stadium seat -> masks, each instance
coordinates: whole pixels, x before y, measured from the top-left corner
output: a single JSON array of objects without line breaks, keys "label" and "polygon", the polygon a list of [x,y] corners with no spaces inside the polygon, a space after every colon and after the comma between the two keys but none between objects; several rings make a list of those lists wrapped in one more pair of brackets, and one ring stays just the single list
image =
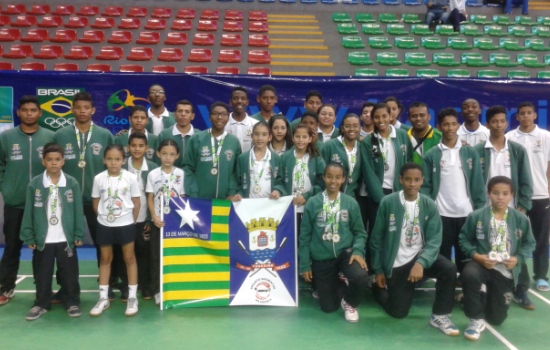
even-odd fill
[{"label": "stadium seat", "polygon": [[360,23],[372,23],[377,22],[371,13],[356,13],[355,16],[355,20]]},{"label": "stadium seat", "polygon": [[451,70],[447,70],[447,77],[460,78],[469,78],[470,76],[470,71],[465,69],[449,69]]},{"label": "stadium seat", "polygon": [[407,24],[420,24],[424,22],[424,21],[420,19],[418,14],[414,13],[415,14],[403,14],[402,17],[403,22]]},{"label": "stadium seat", "polygon": [[211,46],[215,44],[215,35],[211,33],[195,33],[194,38],[192,43],[193,45],[204,46]]},{"label": "stadium seat", "polygon": [[130,51],[130,53],[126,58],[127,60],[136,61],[148,61],[152,59],[153,57],[153,49],[149,47],[132,47]]},{"label": "stadium seat", "polygon": [[193,48],[190,52],[188,59],[189,62],[211,62],[212,60],[212,50],[208,49],[204,49]]},{"label": "stadium seat", "polygon": [[384,23],[398,23],[399,21],[394,13],[380,13],[378,16],[378,18],[379,22]]},{"label": "stadium seat", "polygon": [[62,25],[63,25],[63,20],[61,17],[57,16],[44,16],[41,21],[37,23],[38,28],[39,27],[50,28],[56,28]]},{"label": "stadium seat", "polygon": [[69,18],[67,23],[65,25],[66,28],[73,28],[77,29],[78,28],[83,28],[87,27],[89,23],[89,18],[85,17],[74,16]]},{"label": "stadium seat", "polygon": [[26,14],[31,15],[37,16],[49,14],[50,12],[50,6],[46,4],[38,4],[36,5],[32,5],[30,9],[26,11]]},{"label": "stadium seat", "polygon": [[0,71],[3,70],[13,70],[13,68],[14,68],[12,63],[8,62],[0,62]]},{"label": "stadium seat", "polygon": [[446,48],[446,45],[442,42],[440,37],[423,37],[421,40],[421,47],[423,47],[426,49],[430,49],[434,50],[438,49],[442,49]]},{"label": "stadium seat", "polygon": [[1,56],[5,58],[20,59],[26,58],[33,55],[33,49],[31,45],[27,45],[15,44],[10,47],[8,51],[5,51]]},{"label": "stadium seat", "polygon": [[69,53],[64,55],[65,59],[84,60],[88,59],[92,57],[93,57],[93,48],[90,46],[84,46],[76,45],[71,47]]},{"label": "stadium seat", "polygon": [[42,71],[46,70],[46,66],[44,63],[34,62],[23,62],[21,65],[20,69],[23,70],[38,71]]},{"label": "stadium seat", "polygon": [[431,62],[427,60],[426,53],[422,52],[408,52],[406,53],[405,54],[405,63],[411,66],[430,66]]},{"label": "stadium seat", "polygon": [[380,26],[380,24],[376,23],[366,23],[361,25],[363,34],[372,35],[381,35],[384,33]]},{"label": "stadium seat", "polygon": [[152,67],[152,72],[155,73],[176,73],[177,70],[175,66],[167,65],[156,65]]},{"label": "stadium seat", "polygon": [[545,46],[544,41],[543,39],[537,38],[534,38],[530,39],[526,39],[525,42],[525,46],[530,49],[534,51],[550,51],[550,46]]},{"label": "stadium seat", "polygon": [[117,17],[119,17],[123,15],[124,11],[123,7],[111,6],[107,6],[102,14],[102,16]]},{"label": "stadium seat", "polygon": [[144,27],[145,29],[150,30],[164,30],[166,27],[166,19],[149,18],[146,23]]},{"label": "stadium seat", "polygon": [[44,45],[40,47],[40,51],[37,53],[33,53],[33,58],[42,59],[55,59],[59,58],[63,56],[63,49],[61,46],[57,45]]},{"label": "stadium seat", "polygon": [[493,23],[500,25],[508,25],[512,24],[508,15],[504,14],[502,15],[493,15],[492,19]]},{"label": "stadium seat", "polygon": [[[248,46],[257,47],[269,47],[270,42],[269,39],[268,35],[260,34],[249,34],[248,39]],[[223,36],[222,39],[223,41]]]},{"label": "stadium seat", "polygon": [[485,4],[481,1],[483,0],[466,0],[466,6],[471,7],[481,7]]},{"label": "stadium seat", "polygon": [[80,42],[87,43],[100,43],[104,41],[105,39],[104,35],[104,31],[100,30],[86,30],[78,41]]},{"label": "stadium seat", "polygon": [[380,0],[362,0],[362,3],[366,5],[378,5],[380,4]]},{"label": "stadium seat", "polygon": [[492,38],[474,38],[474,48],[476,48],[480,50],[498,50],[498,46],[495,46]]},{"label": "stadium seat", "polygon": [[138,37],[136,41],[137,44],[155,45],[160,42],[160,33],[158,32],[140,32]]},{"label": "stadium seat", "polygon": [[337,26],[337,30],[339,34],[344,34],[349,35],[358,34],[358,31],[354,23],[338,23]]},{"label": "stadium seat", "polygon": [[240,74],[240,71],[238,67],[225,66],[221,66],[216,68],[216,74],[220,74],[233,75]]},{"label": "stadium seat", "polygon": [[378,76],[378,70],[369,68],[359,68],[355,70],[355,76],[366,76],[370,77],[374,76]]},{"label": "stadium seat", "polygon": [[267,76],[271,75],[271,71],[270,68],[266,67],[248,67],[247,74],[252,75],[263,75]]},{"label": "stadium seat", "polygon": [[157,59],[159,61],[174,62],[178,62],[182,60],[183,60],[183,50],[179,48],[162,48],[159,55]]},{"label": "stadium seat", "polygon": [[206,74],[208,73],[208,69],[207,67],[199,66],[187,66],[185,67],[184,68],[184,73],[193,74]]},{"label": "stadium seat", "polygon": [[200,31],[217,31],[218,27],[218,22],[214,20],[199,20],[197,28]]},{"label": "stadium seat", "polygon": [[460,26],[460,33],[466,36],[483,36],[483,33],[479,31],[479,27],[477,25],[473,24],[466,24]]},{"label": "stadium seat", "polygon": [[378,52],[376,56],[376,62],[381,65],[388,66],[397,66],[402,64],[402,63],[398,58],[397,53],[393,52]]},{"label": "stadium seat", "polygon": [[532,28],[532,31],[533,35],[536,35],[540,37],[546,38],[550,37],[550,27],[542,26],[536,26]]},{"label": "stadium seat", "polygon": [[491,24],[492,22],[491,18],[490,20],[486,15],[477,15],[475,14],[470,16],[470,22],[476,24],[482,25]]},{"label": "stadium seat", "polygon": [[185,8],[180,8],[177,13],[176,16],[176,18],[181,19],[194,19],[196,16],[196,11],[195,9]]},{"label": "stadium seat", "polygon": [[442,36],[455,36],[459,34],[459,32],[455,32],[452,25],[437,25],[436,28],[435,33]]},{"label": "stadium seat", "polygon": [[387,49],[392,48],[392,46],[389,42],[389,38],[388,37],[380,36],[372,36],[368,38],[368,43],[371,48],[378,49]]},{"label": "stadium seat", "polygon": [[512,62],[510,54],[504,53],[491,53],[489,56],[489,60],[490,64],[492,64],[498,67],[514,67],[518,65],[518,63],[514,62]]},{"label": "stadium seat", "polygon": [[385,76],[388,77],[408,77],[409,75],[409,71],[406,69],[387,69],[385,73]]},{"label": "stadium seat", "polygon": [[[115,20],[113,18],[97,17],[96,17],[93,24],[92,23],[91,28],[98,29],[109,29],[113,28],[115,24]],[[134,28],[130,28],[128,29],[132,29]],[[139,23],[138,26],[139,28]]]},{"label": "stadium seat", "polygon": [[541,71],[537,73],[537,78],[542,79],[550,79],[550,71]]},{"label": "stadium seat", "polygon": [[164,42],[165,45],[183,45],[187,44],[188,40],[188,38],[187,33],[173,32],[168,32],[167,35],[166,39]]},{"label": "stadium seat", "polygon": [[223,49],[219,51],[218,62],[227,63],[240,63],[242,59],[240,50],[230,49]]},{"label": "stadium seat", "polygon": [[9,29],[0,29],[0,42],[10,42],[18,40],[21,38],[21,31],[18,29],[13,28]]},{"label": "stadium seat", "polygon": [[29,29],[26,36],[22,37],[20,40],[23,42],[41,42],[45,41],[49,39],[48,34],[48,30],[44,29]]},{"label": "stadium seat", "polygon": [[97,72],[111,72],[112,69],[110,65],[108,64],[104,64],[95,63],[91,64],[88,64],[86,70],[86,71]]},{"label": "stadium seat", "polygon": [[80,9],[76,14],[79,16],[96,16],[99,12],[99,8],[98,6],[82,5]]},{"label": "stadium seat", "polygon": [[419,6],[423,4],[423,1],[421,0],[404,0],[401,2],[405,5],[410,6]]},{"label": "stadium seat", "polygon": [[398,0],[382,0],[382,2],[384,5],[395,6],[400,5],[400,1]]},{"label": "stadium seat", "polygon": [[116,46],[106,46],[100,48],[100,52],[99,53],[96,57],[97,60],[119,60],[123,58],[124,56],[124,51],[122,47]]},{"label": "stadium seat", "polygon": [[439,71],[434,69],[419,69],[416,71],[416,75],[417,77],[421,77],[432,78],[439,77]]},{"label": "stadium seat", "polygon": [[433,32],[430,30],[428,25],[422,24],[414,24],[412,25],[411,26],[411,33],[416,34],[414,35],[424,36],[433,35]]},{"label": "stadium seat", "polygon": [[221,46],[238,47],[242,46],[242,36],[239,34],[223,34],[221,38],[220,44]]},{"label": "stadium seat", "polygon": [[35,16],[29,15],[21,15],[16,17],[15,21],[11,21],[11,26],[16,27],[31,27],[37,24],[37,19]]},{"label": "stadium seat", "polygon": [[387,24],[386,29],[386,33],[392,35],[408,35],[409,33],[409,31],[405,29],[405,28],[404,24]]},{"label": "stadium seat", "polygon": [[514,38],[501,38],[499,42],[499,44],[500,48],[504,48],[505,50],[514,51],[521,51],[526,49],[526,47],[520,45],[518,39]]},{"label": "stadium seat", "polygon": [[550,26],[550,16],[538,16],[537,19],[537,24],[539,25]]},{"label": "stadium seat", "polygon": [[4,26],[9,25],[11,21],[9,16],[5,15],[0,15],[0,26]]},{"label": "stadium seat", "polygon": [[348,55],[348,62],[352,65],[362,65],[360,66],[367,65],[371,65],[373,64],[372,60],[371,60],[368,52],[349,52]]},{"label": "stadium seat", "polygon": [[170,18],[172,15],[172,9],[170,8],[162,8],[158,7],[160,8],[154,8],[152,13],[151,16],[151,17],[156,18]]},{"label": "stadium seat", "polygon": [[357,36],[346,36],[342,37],[342,46],[345,48],[364,48],[365,46],[363,42],[362,41],[361,37]]},{"label": "stadium seat", "polygon": [[119,72],[135,73],[139,73],[144,72],[144,68],[142,65],[134,64],[121,64],[119,68]]},{"label": "stadium seat", "polygon": [[108,43],[117,44],[127,44],[132,42],[133,40],[132,32],[128,31],[120,30],[115,30],[111,32],[111,36],[107,41]]},{"label": "stadium seat", "polygon": [[462,53],[461,58],[461,64],[465,64],[469,67],[486,67],[490,65],[490,63],[486,61],[484,61],[483,56],[481,53]]},{"label": "stadium seat", "polygon": [[449,37],[447,41],[447,47],[449,47],[456,50],[468,50],[472,49],[472,45],[469,44],[466,38],[462,37]]},{"label": "stadium seat", "polygon": [[54,66],[54,71],[79,71],[79,65],[74,63],[56,63]]},{"label": "stadium seat", "polygon": [[515,19],[515,23],[525,26],[532,26],[537,24],[537,22],[533,21],[531,17],[526,15],[522,15],[520,16],[516,16]]},{"label": "stadium seat", "polygon": [[448,53],[440,52],[438,53],[434,53],[432,61],[435,64],[446,67],[459,66],[460,62],[455,61],[455,57],[453,53]]},{"label": "stadium seat", "polygon": [[264,21],[255,21],[253,22],[249,22],[249,25],[248,30],[251,32],[267,33],[268,31],[268,23]]},{"label": "stadium seat", "polygon": [[484,27],[484,31],[485,35],[487,35],[495,37],[505,37],[509,34],[503,31],[503,27],[499,25],[487,25]]},{"label": "stadium seat", "polygon": [[75,7],[70,5],[57,5],[54,11],[51,12],[52,15],[63,16],[69,16],[74,14],[75,12]]},{"label": "stadium seat", "polygon": [[545,68],[547,63],[543,62],[539,62],[537,54],[518,54],[517,56],[517,60],[518,64],[520,64],[528,68]]},{"label": "stadium seat", "polygon": [[509,26],[508,29],[508,34],[511,35],[518,37],[528,37],[532,35],[532,33],[528,31],[527,27],[523,26],[513,25],[515,26]]},{"label": "stadium seat", "polygon": [[183,31],[187,31],[192,29],[192,21],[189,19],[177,19],[175,20],[174,20],[170,29],[173,30]]},{"label": "stadium seat", "polygon": [[11,15],[17,15],[22,14],[26,12],[26,6],[23,4],[7,4],[5,10],[4,8],[1,12],[2,14]]},{"label": "stadium seat", "polygon": [[140,7],[134,6],[129,8],[127,13],[126,14],[127,17],[146,17],[148,14],[148,9],[145,7]]},{"label": "stadium seat", "polygon": [[239,10],[229,10],[229,9],[225,11],[224,18],[227,22],[227,20],[234,21],[242,21],[244,18],[243,12]]},{"label": "stadium seat", "polygon": [[527,71],[516,70],[512,71],[508,71],[508,75],[507,73],[508,78],[513,79],[529,79],[530,77],[530,73]]},{"label": "stadium seat", "polygon": [[219,20],[220,18],[220,14],[219,10],[215,9],[204,9],[201,11],[200,18],[200,19],[211,20]]},{"label": "stadium seat", "polygon": [[259,10],[252,10],[254,11],[249,11],[248,16],[249,21],[267,21],[267,14],[265,11]]},{"label": "stadium seat", "polygon": [[500,73],[499,71],[491,70],[479,70],[477,76],[479,78],[500,78]]},{"label": "stadium seat", "polygon": [[69,43],[75,41],[76,41],[77,38],[76,31],[71,29],[59,29],[55,32],[54,36],[49,39],[50,42],[63,43]]},{"label": "stadium seat", "polygon": [[269,64],[270,62],[270,56],[269,51],[265,50],[250,50],[248,54],[247,62],[249,63],[260,64]]},{"label": "stadium seat", "polygon": [[332,14],[332,18],[333,22],[340,23],[351,23],[352,21],[352,20],[349,14],[345,12],[333,12]]},{"label": "stadium seat", "polygon": [[225,20],[223,26],[223,31],[230,32],[242,32],[243,30],[243,25],[242,21],[229,21]]},{"label": "stadium seat", "polygon": [[394,46],[401,49],[415,49],[419,47],[415,42],[414,37],[410,36],[405,36],[401,37],[396,37],[394,40]]}]

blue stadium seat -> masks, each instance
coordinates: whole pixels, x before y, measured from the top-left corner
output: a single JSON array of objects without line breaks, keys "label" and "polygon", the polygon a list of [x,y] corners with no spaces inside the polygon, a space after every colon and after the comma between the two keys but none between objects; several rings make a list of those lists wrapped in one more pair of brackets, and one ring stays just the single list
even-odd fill
[{"label": "blue stadium seat", "polygon": [[316,4],[317,2],[317,0],[300,0],[301,3],[306,4]]},{"label": "blue stadium seat", "polygon": [[403,0],[403,4],[409,6],[418,6],[423,4],[422,0]]},{"label": "blue stadium seat", "polygon": [[366,5],[379,5],[380,3],[380,1],[378,0],[362,0],[362,3]]},{"label": "blue stadium seat", "polygon": [[320,1],[324,4],[336,4],[339,2],[336,0],[322,0]]},{"label": "blue stadium seat", "polygon": [[466,6],[471,7],[482,7],[483,5],[483,1],[479,0],[467,0],[466,2]]},{"label": "blue stadium seat", "polygon": [[382,0],[383,4],[386,5],[400,5],[400,4],[399,0]]}]

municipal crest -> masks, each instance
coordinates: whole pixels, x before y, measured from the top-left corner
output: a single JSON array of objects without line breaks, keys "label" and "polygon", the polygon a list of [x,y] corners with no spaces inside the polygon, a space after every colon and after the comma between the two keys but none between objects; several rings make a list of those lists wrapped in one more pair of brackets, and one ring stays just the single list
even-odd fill
[{"label": "municipal crest", "polygon": [[17,155],[20,154],[21,151],[20,146],[19,144],[13,144],[12,147],[12,153],[13,155]]},{"label": "municipal crest", "polygon": [[210,154],[210,150],[208,146],[203,146],[202,150],[201,151],[201,156],[204,157],[208,157]]},{"label": "municipal crest", "polygon": [[331,161],[339,163],[342,163],[339,155],[337,154],[333,154],[331,158]]},{"label": "municipal crest", "polygon": [[93,155],[100,155],[102,148],[103,148],[101,144],[97,143],[93,143],[92,145],[91,143],[91,147]]},{"label": "municipal crest", "polygon": [[69,143],[65,145],[65,153],[68,154],[72,154],[73,152],[73,148],[71,143]]}]

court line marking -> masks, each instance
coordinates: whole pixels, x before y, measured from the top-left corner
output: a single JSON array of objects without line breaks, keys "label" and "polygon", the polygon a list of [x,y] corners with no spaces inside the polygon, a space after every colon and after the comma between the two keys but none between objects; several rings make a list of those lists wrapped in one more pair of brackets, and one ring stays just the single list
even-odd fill
[{"label": "court line marking", "polygon": [[527,290],[532,294],[534,295],[543,301],[547,304],[550,305],[550,300],[547,299],[538,293],[531,289]]},{"label": "court line marking", "polygon": [[28,277],[27,275],[23,275],[21,276],[17,279],[15,283],[16,285],[18,284],[26,278]]},{"label": "court line marking", "polygon": [[485,321],[486,326],[486,330],[487,329],[510,350],[518,350],[518,348],[516,347],[505,338],[491,326],[486,322]]}]

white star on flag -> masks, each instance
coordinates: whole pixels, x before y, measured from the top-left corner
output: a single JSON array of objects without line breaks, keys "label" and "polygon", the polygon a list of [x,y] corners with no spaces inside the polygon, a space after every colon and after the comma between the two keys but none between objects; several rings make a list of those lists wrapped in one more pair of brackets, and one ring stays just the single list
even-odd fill
[{"label": "white star on flag", "polygon": [[194,222],[200,222],[200,220],[197,216],[197,214],[201,211],[196,211],[191,208],[189,204],[189,201],[185,202],[183,199],[182,202],[185,206],[185,209],[177,209],[176,212],[181,216],[182,220],[180,225],[180,229],[183,225],[188,224],[194,231]]}]

